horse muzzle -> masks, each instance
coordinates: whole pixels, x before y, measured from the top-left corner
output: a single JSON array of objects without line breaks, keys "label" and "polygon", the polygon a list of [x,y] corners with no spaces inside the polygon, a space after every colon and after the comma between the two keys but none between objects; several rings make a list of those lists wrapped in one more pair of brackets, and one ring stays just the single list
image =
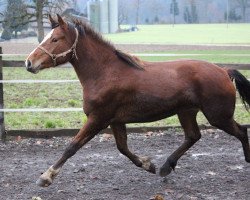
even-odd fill
[{"label": "horse muzzle", "polygon": [[35,74],[39,72],[39,67],[40,66],[36,67],[33,66],[31,61],[27,59],[25,62],[26,70],[30,72]]}]

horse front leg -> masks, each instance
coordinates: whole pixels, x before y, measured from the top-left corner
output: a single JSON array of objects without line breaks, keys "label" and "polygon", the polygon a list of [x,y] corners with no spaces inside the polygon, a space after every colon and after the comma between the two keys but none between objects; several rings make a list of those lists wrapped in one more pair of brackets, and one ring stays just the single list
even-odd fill
[{"label": "horse front leg", "polygon": [[151,163],[149,158],[147,157],[140,157],[134,154],[128,149],[127,142],[127,137],[126,128],[125,124],[121,124],[115,123],[117,124],[111,124],[111,128],[114,134],[118,150],[124,155],[130,159],[137,167],[140,167],[151,173],[155,174],[156,173],[156,169],[153,163]]},{"label": "horse front leg", "polygon": [[99,123],[94,119],[89,117],[86,124],[83,127],[74,138],[72,141],[66,149],[60,159],[45,172],[40,176],[36,183],[40,186],[43,187],[48,187],[53,181],[53,180],[58,174],[61,168],[66,161],[71,157],[85,144],[89,141],[99,132],[106,127],[102,125],[104,124]]}]

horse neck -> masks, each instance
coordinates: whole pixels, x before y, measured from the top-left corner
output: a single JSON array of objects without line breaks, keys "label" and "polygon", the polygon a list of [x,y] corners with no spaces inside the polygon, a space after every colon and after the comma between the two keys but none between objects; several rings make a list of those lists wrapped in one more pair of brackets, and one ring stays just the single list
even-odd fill
[{"label": "horse neck", "polygon": [[73,66],[75,70],[82,85],[84,85],[89,81],[98,81],[99,77],[103,76],[106,72],[112,65],[110,63],[118,59],[114,52],[114,49],[111,47],[95,40],[95,39],[90,37],[86,37],[86,38],[79,40],[79,42],[76,49],[76,52],[78,59],[74,59],[71,63]]}]

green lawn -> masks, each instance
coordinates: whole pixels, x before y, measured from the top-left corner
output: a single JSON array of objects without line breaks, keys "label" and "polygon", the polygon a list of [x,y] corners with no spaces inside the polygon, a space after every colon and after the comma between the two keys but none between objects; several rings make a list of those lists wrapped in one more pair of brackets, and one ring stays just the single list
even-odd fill
[{"label": "green lawn", "polygon": [[226,24],[180,24],[174,26],[170,25],[138,25],[139,31],[135,32],[127,32],[116,34],[106,34],[104,37],[110,40],[115,43],[134,44],[144,44],[148,43],[157,44],[246,44],[250,45],[250,24],[230,24],[228,28]]},{"label": "green lawn", "polygon": [[[250,24],[231,24],[228,29],[225,24],[200,24],[196,25],[177,25],[173,28],[172,25],[145,25],[139,26],[140,30],[136,32],[113,34],[103,36],[115,43],[136,43],[174,44],[223,44],[228,45],[232,44],[243,45],[250,45]],[[40,84],[32,84],[4,84],[4,98],[5,108],[57,108],[82,107],[82,93],[80,83]],[[82,112],[73,112],[63,113],[57,112],[51,113],[47,112],[45,113],[5,113],[5,120],[7,129],[25,129],[48,128],[80,128],[86,119]],[[159,54],[203,54],[201,55],[191,55],[165,56],[157,57],[159,56],[141,57],[143,60],[154,61],[163,61],[179,59],[197,59],[220,63],[250,63],[250,50],[212,50],[186,51],[153,52]],[[26,79],[78,79],[72,68],[57,68],[44,71],[36,75],[29,73],[23,68],[3,68],[3,76],[5,80]],[[235,116],[238,122],[243,123],[249,123],[250,115],[242,106],[237,106]],[[176,116],[156,122],[143,124],[147,126],[157,126],[178,125],[179,123]],[[207,124],[206,118],[199,113],[199,124]],[[250,79],[250,70],[241,72]],[[6,57],[3,59],[12,59],[12,57]],[[23,60],[24,56],[17,59]],[[238,100],[237,105],[242,103]],[[130,126],[137,126],[137,124],[133,124]]]},{"label": "green lawn", "polygon": [[[4,84],[4,100],[5,108],[71,108],[82,107],[83,102],[82,99],[82,89],[79,82],[74,83],[61,83],[57,84],[47,83],[13,84]],[[5,121],[7,129],[27,129],[50,128],[80,128],[86,120],[86,116],[81,112],[68,112],[64,113],[58,112],[46,112],[44,113],[5,113]],[[57,68],[49,70],[45,70],[36,75],[29,73],[23,68],[3,68],[3,76],[5,80],[22,79],[77,79],[77,76],[72,68]],[[132,124],[129,126],[160,126],[179,125],[178,118],[176,116],[153,123],[139,124]],[[235,114],[237,121],[241,123],[249,123],[250,113],[246,112],[243,106],[238,105]],[[203,115],[199,114],[198,120],[200,124],[204,124],[208,125],[208,123]],[[250,79],[250,70],[244,70],[246,71],[240,71]],[[237,104],[241,104],[240,100],[238,100]]]},{"label": "green lawn", "polygon": [[[193,59],[204,60],[216,63],[250,63],[250,49],[248,50],[187,50],[171,51],[149,52],[138,53],[138,56],[143,60],[150,61],[164,61],[180,59]],[[6,56],[2,58],[5,60],[19,60],[23,61],[27,57],[23,56]],[[170,54],[166,56],[140,56],[139,54]],[[34,79],[37,76],[33,76]]]},{"label": "green lawn", "polygon": [[[250,63],[250,50],[191,50],[193,51],[187,50],[189,51],[181,50],[183,51],[154,52],[152,53],[148,52],[151,54],[174,54],[176,55],[162,56],[139,56],[142,60],[153,61],[165,61],[179,59],[191,59],[204,60],[215,63],[238,63],[236,64],[245,63],[247,64]],[[180,55],[182,54],[187,54],[185,55]]]}]

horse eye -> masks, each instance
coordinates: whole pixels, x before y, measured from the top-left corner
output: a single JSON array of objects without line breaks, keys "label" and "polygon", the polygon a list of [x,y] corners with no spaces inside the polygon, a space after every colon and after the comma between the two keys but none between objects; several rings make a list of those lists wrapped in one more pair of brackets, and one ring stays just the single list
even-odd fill
[{"label": "horse eye", "polygon": [[52,42],[57,42],[58,41],[55,37],[54,39],[53,37]]}]

